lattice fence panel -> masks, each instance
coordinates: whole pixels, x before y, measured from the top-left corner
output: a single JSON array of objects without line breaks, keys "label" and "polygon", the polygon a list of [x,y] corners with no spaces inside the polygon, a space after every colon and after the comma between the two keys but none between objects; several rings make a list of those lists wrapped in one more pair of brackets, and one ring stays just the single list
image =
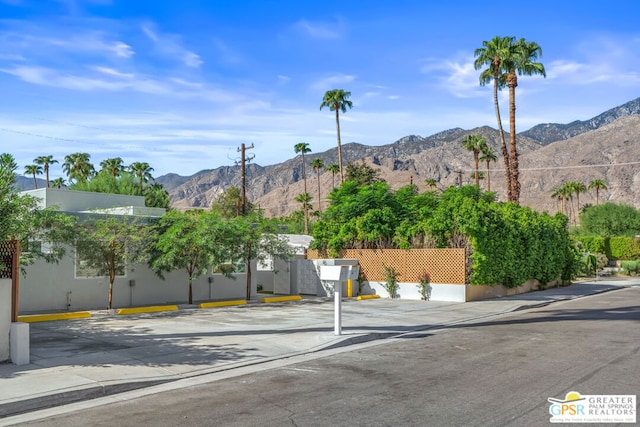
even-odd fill
[{"label": "lattice fence panel", "polygon": [[[0,243],[0,278],[9,279],[13,277],[13,258],[16,253],[16,249],[17,241],[5,241]],[[20,274],[17,271],[16,274]]]},{"label": "lattice fence panel", "polygon": [[[358,259],[362,273],[367,281],[386,281],[386,276],[384,266],[392,267],[398,274],[397,280],[401,282],[416,282],[423,271],[429,273],[432,283],[465,284],[466,277],[465,260],[465,248],[449,248],[445,249],[413,249],[409,250],[395,249],[349,249],[340,252],[339,258],[349,258]],[[317,250],[307,250],[307,259],[319,259],[324,258]]]}]

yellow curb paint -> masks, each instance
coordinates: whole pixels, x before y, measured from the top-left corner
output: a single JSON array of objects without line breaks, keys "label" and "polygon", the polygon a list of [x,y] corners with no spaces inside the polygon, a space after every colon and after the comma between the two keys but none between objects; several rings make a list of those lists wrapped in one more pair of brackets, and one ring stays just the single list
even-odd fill
[{"label": "yellow curb paint", "polygon": [[229,306],[246,305],[248,301],[244,300],[234,300],[230,301],[210,302],[199,304],[199,308],[209,308],[220,307]]},{"label": "yellow curb paint", "polygon": [[42,322],[60,320],[64,320],[86,318],[90,318],[91,314],[88,312],[69,312],[65,313],[53,313],[49,314],[29,315],[18,316],[18,321],[27,323]]},{"label": "yellow curb paint", "polygon": [[283,302],[287,301],[302,300],[301,296],[297,295],[293,295],[293,296],[270,297],[265,298],[261,301],[264,303]]},{"label": "yellow curb paint", "polygon": [[377,299],[378,299],[379,297],[380,299],[380,295],[361,295],[357,297],[357,300]]},{"label": "yellow curb paint", "polygon": [[170,311],[174,311],[178,310],[178,305],[168,305],[166,306],[155,306],[143,307],[127,308],[117,309],[117,315],[121,315],[134,314],[154,312]]}]

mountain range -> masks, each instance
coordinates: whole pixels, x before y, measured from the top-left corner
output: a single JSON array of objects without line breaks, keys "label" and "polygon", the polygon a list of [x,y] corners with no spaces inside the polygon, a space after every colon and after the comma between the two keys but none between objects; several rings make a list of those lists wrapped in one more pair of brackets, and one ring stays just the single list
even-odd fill
[{"label": "mountain range", "polygon": [[[640,97],[585,121],[577,121],[567,124],[549,123],[537,125],[518,135],[522,191],[520,202],[537,210],[553,212],[558,209],[557,202],[551,198],[553,190],[568,181],[580,181],[587,185],[594,179],[603,179],[609,189],[600,192],[599,200],[631,204],[640,207],[640,174],[640,146],[637,139],[640,134]],[[435,178],[440,189],[456,184],[461,172],[464,183],[472,183],[473,155],[462,148],[461,141],[469,134],[482,135],[495,150],[498,161],[491,164],[490,177],[491,190],[496,192],[499,200],[504,200],[504,175],[501,156],[499,134],[496,128],[486,126],[468,130],[457,128],[446,130],[427,137],[409,135],[387,145],[369,146],[354,142],[343,144],[343,162],[363,160],[380,171],[380,175],[395,189],[413,182],[422,190],[426,190],[425,180]],[[247,197],[270,216],[287,214],[300,208],[300,203],[293,201],[303,191],[301,157],[299,155],[281,163],[268,166],[249,164],[246,169]],[[236,166],[226,166],[210,170],[204,170],[188,177],[170,174],[156,178],[169,191],[175,208],[207,207],[229,186],[241,186],[240,168]],[[321,158],[326,166],[337,161],[337,147],[320,153],[310,153],[305,156],[308,192],[312,197],[313,208],[317,208],[317,176],[310,166],[311,160]],[[334,178],[331,173],[324,172],[320,174],[321,208],[327,203],[326,197],[332,188]],[[595,194],[585,194],[580,197],[581,205],[595,203]],[[508,144],[509,134],[505,132]],[[508,128],[508,122],[502,125]]]}]

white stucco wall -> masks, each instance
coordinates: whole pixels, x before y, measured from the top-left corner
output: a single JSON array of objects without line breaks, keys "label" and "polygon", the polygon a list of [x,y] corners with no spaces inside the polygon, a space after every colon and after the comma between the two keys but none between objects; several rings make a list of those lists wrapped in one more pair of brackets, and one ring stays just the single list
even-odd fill
[{"label": "white stucco wall", "polygon": [[11,302],[12,300],[11,295],[12,283],[11,279],[0,279],[0,363],[9,360],[10,356],[10,349],[9,345],[10,341],[11,315]]},{"label": "white stucco wall", "polygon": [[[26,276],[22,278],[20,283],[19,310],[20,314],[55,311],[69,311],[106,309],[108,300],[108,281],[107,277],[91,278],[76,278],[74,259],[72,255],[67,255],[57,264],[49,264],[41,260],[26,268]],[[125,277],[117,277],[114,282],[113,301],[113,308],[160,304],[188,302],[188,278],[185,271],[180,270],[165,274],[163,280],[145,265],[139,265],[132,268],[127,268]],[[235,280],[219,274],[210,273],[193,280],[193,302],[235,299],[244,299],[246,295],[246,273],[235,273]],[[257,280],[254,261],[252,272],[251,295],[255,297]],[[130,280],[135,280],[135,286],[130,286]],[[213,280],[209,284],[209,276]]]},{"label": "white stucco wall", "polygon": [[[430,284],[431,290],[429,300],[438,301],[465,302],[466,289],[466,285],[446,284]],[[420,300],[421,296],[416,283],[399,282],[399,288],[396,297],[402,299]],[[389,295],[384,286],[384,282],[376,282],[372,281],[366,283],[364,287],[363,294],[375,294],[379,295],[383,298],[388,298]]]},{"label": "white stucco wall", "polygon": [[22,192],[38,199],[40,207],[57,207],[58,210],[69,212],[79,212],[98,209],[107,209],[117,207],[129,206],[144,207],[144,197],[136,196],[77,191],[65,189],[49,188],[41,188]]}]

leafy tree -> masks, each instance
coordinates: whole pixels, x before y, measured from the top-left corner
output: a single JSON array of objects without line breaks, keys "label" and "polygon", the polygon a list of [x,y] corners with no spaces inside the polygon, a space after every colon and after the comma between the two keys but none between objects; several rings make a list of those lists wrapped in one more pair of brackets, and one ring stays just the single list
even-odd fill
[{"label": "leafy tree", "polygon": [[506,142],[502,125],[499,106],[498,91],[506,85],[506,78],[505,73],[508,71],[504,63],[510,56],[511,47],[515,41],[515,37],[499,37],[497,36],[489,41],[482,41],[483,46],[475,50],[474,55],[476,59],[473,66],[477,70],[487,66],[480,74],[480,85],[483,86],[493,81],[493,90],[494,104],[501,144],[501,148],[505,169],[505,180],[507,195],[507,200],[512,200],[512,193],[510,181],[510,176],[509,153]]},{"label": "leafy tree", "polygon": [[118,157],[113,158],[108,158],[104,160],[100,163],[102,170],[106,170],[114,179],[120,176],[123,171],[124,173],[125,167],[122,158]]},{"label": "leafy tree", "polygon": [[345,176],[345,181],[352,181],[359,185],[370,185],[376,182],[382,181],[379,170],[372,167],[365,163],[364,158],[360,163],[350,162],[347,164]]},{"label": "leafy tree", "polygon": [[340,168],[338,164],[334,163],[326,167],[325,171],[332,173],[332,189],[335,189],[335,174],[340,172]]},{"label": "leafy tree", "polygon": [[46,177],[46,186],[48,189],[50,185],[49,182],[49,168],[51,164],[59,163],[58,162],[58,161],[54,159],[52,155],[47,155],[45,156],[40,156],[35,158],[34,161],[35,164],[42,166],[43,169]]},{"label": "leafy tree", "polygon": [[475,185],[479,186],[479,159],[480,153],[486,150],[487,144],[485,138],[479,135],[469,135],[462,141],[462,145],[464,149],[472,152],[474,160],[474,172]]},{"label": "leafy tree", "polygon": [[[301,156],[302,166],[302,173],[304,185],[304,190],[303,194],[308,194],[307,192],[305,164],[305,154],[311,152],[311,150],[308,143],[301,142],[294,146],[294,150],[296,154],[300,153],[302,157]],[[307,201],[303,201],[303,206],[305,218],[305,234],[308,234],[308,212]]]},{"label": "leafy tree", "polygon": [[141,196],[144,193],[143,188],[144,184],[148,182],[149,180],[153,179],[151,173],[154,169],[146,162],[134,162],[128,167],[130,172],[134,174],[138,179],[140,191]]},{"label": "leafy tree", "polygon": [[606,183],[604,180],[600,179],[595,179],[590,182],[588,186],[588,190],[590,190],[595,189],[596,193],[596,205],[600,204],[599,203],[599,191],[602,190],[606,190],[607,188]]},{"label": "leafy tree", "polygon": [[623,236],[628,236],[633,237],[640,234],[640,211],[630,205],[618,204],[608,202],[596,206],[592,206],[585,210],[580,216],[580,226],[579,230],[580,234],[606,237]]},{"label": "leafy tree", "polygon": [[90,162],[90,154],[86,153],[80,153],[75,153],[65,156],[65,162],[62,164],[63,170],[67,175],[69,181],[73,180],[77,183],[85,182],[94,174],[95,168]]},{"label": "leafy tree", "polygon": [[529,76],[537,74],[546,77],[545,69],[543,64],[537,61],[542,54],[542,50],[538,44],[534,42],[529,42],[522,38],[514,44],[512,44],[509,57],[505,60],[505,64],[508,69],[508,73],[506,77],[506,83],[509,90],[510,120],[510,150],[509,165],[512,196],[509,201],[518,202],[520,194],[519,169],[518,155],[516,142],[515,89],[518,84],[517,79],[517,75],[524,75]]},{"label": "leafy tree", "polygon": [[143,195],[140,191],[136,178],[132,173],[126,172],[122,172],[118,177],[113,177],[109,171],[105,169],[103,169],[86,181],[80,181],[70,186],[70,189],[78,191],[87,191],[114,194],[120,194],[140,196]]},{"label": "leafy tree", "polygon": [[141,219],[127,216],[107,216],[94,218],[81,223],[77,229],[77,240],[76,249],[81,257],[86,262],[88,267],[96,269],[101,274],[107,277],[109,281],[108,292],[108,310],[113,308],[113,286],[116,275],[119,269],[126,265],[146,262],[150,256],[149,245],[152,240],[153,228]]},{"label": "leafy tree", "polygon": [[170,208],[171,202],[170,196],[169,194],[162,184],[154,182],[153,184],[149,186],[144,189],[145,205],[147,207],[152,207],[168,209]]},{"label": "leafy tree", "polygon": [[311,164],[312,168],[316,171],[317,176],[318,196],[318,209],[320,212],[322,211],[321,200],[320,175],[320,171],[324,168],[324,163],[322,159],[318,158],[312,160]]},{"label": "leafy tree", "polygon": [[37,184],[36,175],[40,175],[44,172],[43,171],[42,167],[36,164],[32,164],[34,165],[29,165],[25,166],[25,174],[31,175],[33,176],[34,186],[36,190],[37,188]]},{"label": "leafy tree", "polygon": [[[225,192],[219,195],[216,200],[211,206],[212,210],[219,212],[222,217],[229,219],[240,215],[242,199],[240,188],[232,186],[227,188]],[[251,203],[247,201],[247,210],[251,211],[255,208]]]},{"label": "leafy tree", "polygon": [[493,150],[490,146],[486,145],[485,146],[479,159],[481,161],[486,161],[486,174],[487,180],[486,191],[491,191],[490,178],[490,163],[498,160]]},{"label": "leafy tree", "polygon": [[193,293],[192,286],[193,280],[206,272],[209,266],[217,266],[231,258],[232,250],[235,240],[227,221],[222,218],[218,212],[208,212],[201,210],[192,210],[184,212],[175,210],[167,213],[159,220],[157,240],[153,244],[152,255],[149,264],[161,278],[163,273],[179,269],[185,270],[188,277],[188,303],[193,304]]},{"label": "leafy tree", "polygon": [[335,89],[325,92],[322,102],[320,106],[320,110],[325,107],[329,107],[330,111],[335,111],[336,117],[337,138],[338,152],[338,162],[341,178],[341,182],[344,182],[343,163],[341,145],[341,141],[339,117],[339,112],[346,113],[347,109],[351,109],[353,105],[352,102],[347,99],[351,96],[351,92],[348,92],[341,89]]}]

